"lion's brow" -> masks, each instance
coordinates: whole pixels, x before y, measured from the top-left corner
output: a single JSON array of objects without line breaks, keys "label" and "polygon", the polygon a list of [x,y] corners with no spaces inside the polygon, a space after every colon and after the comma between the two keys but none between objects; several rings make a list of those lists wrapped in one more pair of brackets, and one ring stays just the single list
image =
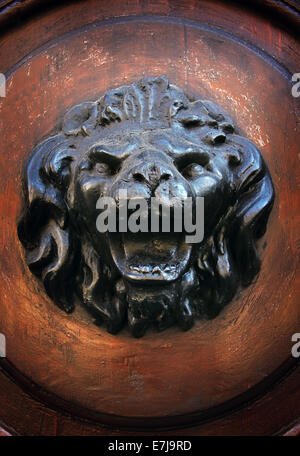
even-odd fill
[{"label": "lion's brow", "polygon": [[103,146],[99,145],[92,147],[88,154],[88,158],[94,160],[108,159],[122,161],[126,159],[130,154],[130,152],[127,148],[124,150],[110,150]]}]

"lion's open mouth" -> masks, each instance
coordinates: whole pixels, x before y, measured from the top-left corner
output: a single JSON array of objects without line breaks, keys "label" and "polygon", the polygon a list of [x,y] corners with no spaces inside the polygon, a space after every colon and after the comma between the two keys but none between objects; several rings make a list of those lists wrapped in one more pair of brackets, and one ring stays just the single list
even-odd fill
[{"label": "lion's open mouth", "polygon": [[185,236],[181,233],[139,233],[135,234],[131,233],[109,233],[111,254],[115,264],[124,277],[132,281],[172,281],[177,279],[187,269],[192,249],[191,246],[185,243]]}]

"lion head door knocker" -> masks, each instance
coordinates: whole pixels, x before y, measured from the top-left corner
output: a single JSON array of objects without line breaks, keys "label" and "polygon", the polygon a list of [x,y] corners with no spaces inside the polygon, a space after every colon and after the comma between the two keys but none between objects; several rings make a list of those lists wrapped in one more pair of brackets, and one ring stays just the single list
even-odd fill
[{"label": "lion head door knocker", "polygon": [[[81,303],[94,317],[96,323],[105,322],[108,331],[115,334],[127,323],[134,336],[139,337],[152,325],[161,330],[175,324],[186,330],[192,326],[195,318],[214,318],[232,298],[240,285],[248,286],[259,270],[260,264],[255,241],[264,234],[274,198],[273,185],[267,168],[257,147],[247,139],[235,134],[232,121],[215,103],[200,100],[190,101],[180,89],[168,83],[166,76],[142,78],[136,83],[111,90],[96,102],[86,102],[74,107],[65,115],[60,132],[44,141],[35,148],[25,168],[25,197],[24,210],[18,226],[19,237],[25,248],[27,264],[32,272],[41,279],[48,294],[59,307],[68,313],[73,311],[76,302]],[[161,229],[154,232],[125,232],[120,230],[120,193],[125,191],[128,199],[144,199],[148,205],[155,197],[172,211],[172,200],[181,201],[188,198],[192,201],[190,212],[194,210],[193,202],[202,196],[204,203],[204,236],[201,242],[187,242],[186,233],[171,228],[168,233]],[[96,221],[101,211],[98,204],[99,198],[109,198],[115,201],[117,229],[105,232],[99,231]]]}]

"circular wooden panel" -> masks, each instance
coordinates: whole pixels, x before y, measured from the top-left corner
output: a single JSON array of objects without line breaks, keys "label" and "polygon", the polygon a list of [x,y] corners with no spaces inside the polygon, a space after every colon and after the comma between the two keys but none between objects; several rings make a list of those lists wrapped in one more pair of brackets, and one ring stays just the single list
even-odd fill
[{"label": "circular wooden panel", "polygon": [[[263,50],[258,37],[229,32],[222,18],[224,13],[231,15],[232,22],[252,16],[217,1],[212,8],[207,2],[185,2],[182,8],[175,2],[156,2],[151,9],[143,3],[128,2],[126,13],[120,14],[121,5],[117,2],[108,7],[105,2],[92,1],[41,12],[39,20],[32,18],[17,30],[8,32],[3,38],[4,50],[28,35],[28,41],[7,60],[7,97],[0,99],[0,129],[5,132],[1,142],[0,174],[2,191],[0,197],[1,219],[1,299],[0,330],[6,337],[8,353],[3,368],[51,407],[58,407],[98,422],[140,427],[182,425],[225,412],[264,392],[287,373],[294,363],[290,356],[292,334],[299,332],[299,225],[300,221],[299,164],[299,100],[291,95],[291,71],[294,65],[287,54],[281,59],[272,57],[270,49]],[[68,108],[82,101],[96,99],[111,88],[163,73],[191,97],[215,100],[232,116],[240,132],[257,145],[268,165],[275,188],[276,197],[266,234],[259,244],[262,261],[261,271],[255,283],[239,293],[216,319],[199,322],[187,333],[174,327],[161,333],[150,331],[141,339],[135,340],[126,329],[114,337],[96,325],[80,305],[72,315],[66,315],[53,304],[25,264],[24,254],[15,229],[22,205],[22,166],[34,146],[57,127]],[[293,38],[273,27],[272,34],[286,43]],[[253,27],[264,25],[262,18],[254,16]],[[267,45],[274,46],[275,38]]]}]

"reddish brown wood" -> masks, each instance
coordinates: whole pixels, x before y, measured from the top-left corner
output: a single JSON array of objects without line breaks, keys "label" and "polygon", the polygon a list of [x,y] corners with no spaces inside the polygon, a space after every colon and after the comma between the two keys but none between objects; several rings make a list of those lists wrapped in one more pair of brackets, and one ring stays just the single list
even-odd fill
[{"label": "reddish brown wood", "polygon": [[299,368],[277,384],[267,393],[254,402],[245,404],[245,406],[212,420],[188,428],[167,430],[151,429],[124,428],[117,426],[104,426],[91,421],[79,420],[75,414],[71,415],[59,409],[51,409],[48,405],[42,404],[19,388],[17,384],[5,374],[0,375],[0,388],[8,394],[1,395],[1,407],[3,419],[11,424],[22,435],[109,435],[113,436],[128,435],[205,435],[260,435],[285,434],[290,427],[289,423],[294,423],[299,411],[300,390],[299,390],[300,372]]},{"label": "reddish brown wood", "polygon": [[[286,21],[297,21],[297,13],[291,13],[292,1],[279,8],[278,2],[262,2],[270,15],[262,15],[254,8],[244,10],[239,2],[207,1],[128,1],[125,7],[121,1],[96,1],[64,2],[32,11],[40,3],[31,0],[15,8],[2,1],[0,67],[8,76],[7,97],[0,100],[0,129],[5,132],[1,142],[0,168],[1,180],[0,208],[1,212],[1,296],[0,331],[7,336],[7,359],[2,362],[0,408],[3,422],[22,434],[63,435],[79,434],[118,435],[120,427],[155,427],[158,434],[160,428],[193,423],[194,427],[176,431],[178,435],[267,434],[276,433],[298,418],[300,410],[299,375],[290,356],[292,334],[299,331],[299,205],[299,101],[291,96],[290,74],[299,71],[300,46],[296,35],[288,27]],[[94,99],[109,89],[137,79],[142,75],[165,74],[189,94],[216,100],[231,114],[242,132],[257,144],[266,160],[274,181],[277,196],[266,236],[260,246],[263,259],[262,271],[256,283],[246,290],[214,320],[200,323],[186,334],[173,328],[159,336],[154,331],[141,340],[133,340],[126,331],[115,337],[94,326],[87,314],[79,308],[69,317],[54,306],[26,267],[16,232],[16,223],[21,207],[21,174],[23,161],[34,145],[55,127],[68,107],[85,100]],[[11,19],[16,17],[16,9],[25,19],[13,27]],[[284,15],[285,21],[270,20],[271,11]],[[88,418],[89,422],[79,421],[78,416]]]}]

